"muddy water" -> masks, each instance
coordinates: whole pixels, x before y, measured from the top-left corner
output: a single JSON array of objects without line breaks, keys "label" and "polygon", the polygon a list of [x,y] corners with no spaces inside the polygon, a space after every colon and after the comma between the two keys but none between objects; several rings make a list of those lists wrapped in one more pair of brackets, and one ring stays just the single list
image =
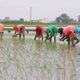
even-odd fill
[{"label": "muddy water", "polygon": [[80,80],[80,50],[79,51],[80,47],[78,44],[76,47],[67,46],[67,44],[62,44],[58,42],[59,43],[55,44],[47,42],[46,43],[38,40],[36,41],[33,40],[33,36],[31,34],[27,34],[26,38],[25,40],[16,38],[12,38],[12,34],[10,33],[5,33],[4,36],[3,40],[0,41],[0,80]]}]

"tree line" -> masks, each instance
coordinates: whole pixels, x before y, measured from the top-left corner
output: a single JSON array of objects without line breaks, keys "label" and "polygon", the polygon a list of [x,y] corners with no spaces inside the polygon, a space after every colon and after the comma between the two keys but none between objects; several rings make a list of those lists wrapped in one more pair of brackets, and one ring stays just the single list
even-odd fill
[{"label": "tree line", "polygon": [[79,15],[77,20],[76,20],[72,18],[71,18],[65,13],[62,14],[58,17],[56,18],[55,22],[62,23],[60,22],[65,23],[73,23],[80,22],[80,17]]}]

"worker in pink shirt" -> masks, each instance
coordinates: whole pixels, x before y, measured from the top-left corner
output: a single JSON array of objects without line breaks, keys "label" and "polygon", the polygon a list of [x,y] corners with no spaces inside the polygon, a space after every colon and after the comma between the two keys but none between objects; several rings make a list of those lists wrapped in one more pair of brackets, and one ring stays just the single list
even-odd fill
[{"label": "worker in pink shirt", "polygon": [[20,31],[19,32],[19,38],[23,37],[24,40],[25,38],[25,25],[21,24],[19,25],[18,26]]},{"label": "worker in pink shirt", "polygon": [[64,28],[63,32],[63,36],[60,40],[62,41],[67,40],[68,44],[69,45],[70,45],[71,39],[71,38],[75,36],[74,29],[75,27],[72,25],[68,25],[68,26]]}]

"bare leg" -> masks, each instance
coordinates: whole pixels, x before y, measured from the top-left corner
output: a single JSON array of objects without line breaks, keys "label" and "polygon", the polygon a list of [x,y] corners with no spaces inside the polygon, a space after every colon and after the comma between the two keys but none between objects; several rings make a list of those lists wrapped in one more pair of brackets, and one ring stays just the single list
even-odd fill
[{"label": "bare leg", "polygon": [[[72,40],[72,46],[75,46],[78,42],[79,44],[79,41],[77,37],[74,37]],[[74,40],[76,40],[75,44],[74,41]]]},{"label": "bare leg", "polygon": [[56,43],[56,37],[54,37],[54,43]]},{"label": "bare leg", "polygon": [[60,39],[60,41],[64,41],[66,38],[66,36],[64,34]]},{"label": "bare leg", "polygon": [[74,39],[71,40],[72,46],[74,46]]},{"label": "bare leg", "polygon": [[21,34],[23,33],[19,33],[19,37],[21,40]]},{"label": "bare leg", "polygon": [[50,42],[52,42],[52,37],[50,37]]},{"label": "bare leg", "polygon": [[76,43],[75,42],[73,46],[75,46],[78,42],[79,44],[79,39]]},{"label": "bare leg", "polygon": [[50,36],[49,39],[51,43],[52,41],[52,34],[50,32]]},{"label": "bare leg", "polygon": [[49,31],[46,32],[45,43],[49,38]]},{"label": "bare leg", "polygon": [[42,42],[43,40],[43,35],[42,37]]},{"label": "bare leg", "polygon": [[67,37],[67,40],[69,46],[70,44],[70,37]]},{"label": "bare leg", "polygon": [[23,35],[23,39],[25,39],[25,32],[23,32],[22,35]]},{"label": "bare leg", "polygon": [[1,32],[1,41],[3,37],[3,32]]},{"label": "bare leg", "polygon": [[16,37],[16,31],[13,35],[13,37]]},{"label": "bare leg", "polygon": [[38,35],[35,35],[34,40],[36,40],[37,36]]}]

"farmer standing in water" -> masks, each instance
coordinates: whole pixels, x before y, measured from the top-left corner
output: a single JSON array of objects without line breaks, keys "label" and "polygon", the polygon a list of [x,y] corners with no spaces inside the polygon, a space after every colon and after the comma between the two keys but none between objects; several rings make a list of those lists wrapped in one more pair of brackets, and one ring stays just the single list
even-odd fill
[{"label": "farmer standing in water", "polygon": [[42,38],[43,41],[43,27],[39,25],[37,25],[35,30],[36,32],[34,39],[35,41],[37,37],[38,39]]},{"label": "farmer standing in water", "polygon": [[54,42],[56,42],[56,38],[58,31],[57,26],[55,25],[52,25],[48,26],[48,27],[46,31],[46,37],[45,41],[50,40],[48,41],[52,42],[52,37],[54,37]]}]

